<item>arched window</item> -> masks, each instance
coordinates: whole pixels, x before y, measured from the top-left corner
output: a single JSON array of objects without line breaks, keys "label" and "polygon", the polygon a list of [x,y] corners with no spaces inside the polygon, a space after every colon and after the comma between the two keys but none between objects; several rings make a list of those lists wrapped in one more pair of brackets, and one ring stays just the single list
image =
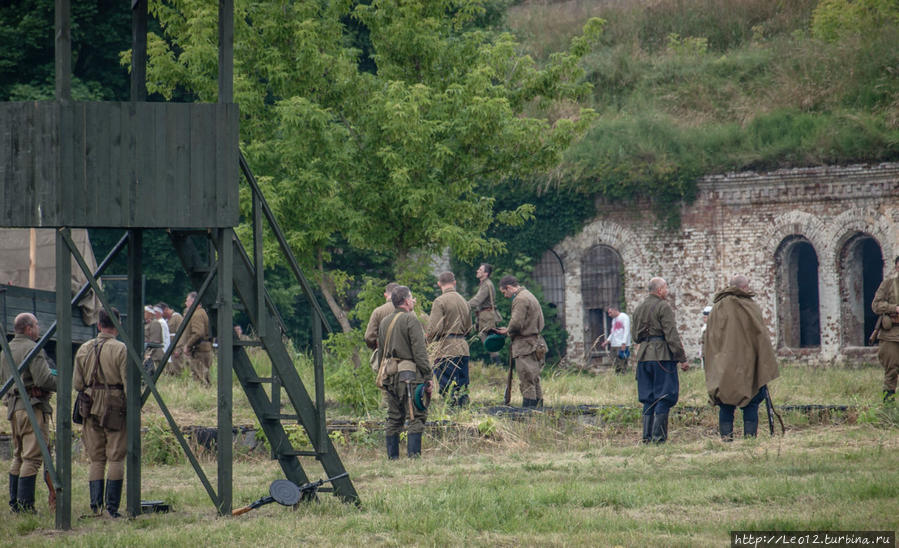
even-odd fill
[{"label": "arched window", "polygon": [[776,254],[778,314],[780,333],[780,345],[795,348],[819,347],[821,338],[818,275],[818,259],[814,247],[804,236],[794,235],[786,238],[782,241]]},{"label": "arched window", "polygon": [[847,239],[839,254],[842,339],[844,346],[865,346],[876,322],[876,316],[871,308],[874,295],[883,278],[883,259],[881,247],[870,234],[859,232]]},{"label": "arched window", "polygon": [[558,318],[564,327],[564,313],[565,291],[564,268],[560,258],[553,250],[547,250],[543,255],[539,263],[535,265],[532,275],[535,281],[541,285],[545,301],[549,304],[556,307],[558,314]]},{"label": "arched window", "polygon": [[600,343],[594,344],[600,336],[608,336],[612,322],[605,311],[610,304],[623,309],[623,287],[622,280],[623,266],[620,256],[616,250],[608,246],[598,244],[587,251],[582,260],[582,293],[585,312],[586,325],[590,339],[586,342],[589,353],[588,357],[600,354]]}]

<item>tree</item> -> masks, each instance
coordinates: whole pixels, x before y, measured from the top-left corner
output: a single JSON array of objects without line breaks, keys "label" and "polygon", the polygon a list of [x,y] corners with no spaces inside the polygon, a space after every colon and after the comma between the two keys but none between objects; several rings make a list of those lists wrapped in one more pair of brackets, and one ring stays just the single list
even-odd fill
[{"label": "tree", "polygon": [[[486,9],[484,0],[374,0],[369,2],[304,0],[287,3],[256,0],[237,0],[235,10],[235,97],[241,108],[241,142],[302,266],[315,271],[318,284],[345,332],[352,326],[334,297],[347,286],[347,273],[331,268],[332,253],[339,241],[364,251],[389,254],[396,258],[396,275],[412,267],[416,259],[449,248],[462,258],[501,250],[502,242],[486,237],[487,229],[497,224],[520,224],[532,215],[531,205],[507,211],[494,211],[494,199],[477,192],[507,178],[553,168],[562,150],[588,127],[592,110],[556,119],[526,115],[559,100],[575,100],[589,90],[577,63],[600,34],[603,22],[592,19],[567,53],[555,54],[542,69],[521,53],[513,36],[473,26]],[[200,0],[174,0],[150,4],[164,34],[149,36],[148,90],[169,97],[180,88],[192,92],[202,101],[216,100],[216,7]],[[349,44],[359,40],[359,27],[367,30],[369,60]],[[275,250],[269,241],[265,251],[270,255]]]}]

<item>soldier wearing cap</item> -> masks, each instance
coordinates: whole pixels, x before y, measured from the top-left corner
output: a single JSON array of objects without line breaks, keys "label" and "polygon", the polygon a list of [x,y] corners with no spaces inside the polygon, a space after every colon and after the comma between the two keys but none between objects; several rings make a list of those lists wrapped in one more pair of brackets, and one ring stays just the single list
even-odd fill
[{"label": "soldier wearing cap", "polygon": [[[56,391],[56,379],[54,365],[44,350],[40,350],[20,375],[28,394],[23,396],[14,385],[3,397],[8,408],[7,418],[10,422],[12,432],[13,456],[9,476],[10,509],[14,512],[34,512],[36,478],[42,463],[42,453],[34,430],[25,408],[25,397],[27,397],[33,409],[43,439],[49,443],[49,421],[52,415],[50,400],[52,393]],[[40,326],[36,317],[29,313],[20,313],[14,320],[14,338],[8,343],[12,356],[0,355],[0,377],[5,382],[12,377],[12,368],[18,366],[35,346],[35,342],[40,338]],[[50,498],[55,501],[55,491]]]},{"label": "soldier wearing cap", "polygon": [[[127,352],[125,344],[116,339],[118,332],[109,314],[104,308],[99,313],[98,325],[99,333],[97,337],[81,345],[76,353],[73,378],[73,386],[76,391],[83,391],[89,398],[89,404],[80,411],[84,419],[82,430],[85,450],[90,462],[89,477],[89,493],[91,510],[96,514],[102,513],[104,493],[104,476],[106,477],[105,494],[105,508],[111,517],[119,517],[118,509],[120,504],[124,477],[124,463],[127,437],[125,420],[126,406],[124,387],[126,376]],[[112,308],[112,314],[118,319],[118,309]]]},{"label": "soldier wearing cap", "polygon": [[499,334],[508,334],[512,340],[510,351],[519,380],[520,389],[523,400],[522,407],[543,407],[543,396],[540,380],[540,374],[545,358],[547,347],[541,333],[544,327],[544,318],[540,304],[534,295],[518,283],[514,276],[506,275],[500,281],[499,288],[505,297],[512,299],[511,311],[508,327],[496,329]]},{"label": "soldier wearing cap", "polygon": [[156,311],[154,307],[149,305],[144,307],[144,337],[145,347],[144,358],[145,368],[149,369],[149,364],[152,363],[153,371],[158,370],[165,352],[164,335],[162,327],[157,319]]},{"label": "soldier wearing cap", "polygon": [[427,341],[432,349],[431,353],[434,358],[434,372],[438,379],[440,394],[446,396],[448,391],[451,405],[462,406],[468,403],[469,371],[469,349],[466,337],[472,326],[468,302],[455,290],[456,282],[453,272],[440,273],[437,283],[442,293],[433,302],[426,331]]},{"label": "soldier wearing cap", "polygon": [[386,446],[388,459],[396,459],[399,455],[399,437],[408,419],[407,455],[411,458],[420,456],[422,436],[427,415],[427,407],[415,405],[414,394],[420,390],[419,385],[429,385],[432,374],[423,330],[420,322],[413,311],[415,302],[408,287],[399,285],[394,289],[391,298],[395,311],[381,321],[379,328],[378,349],[378,385],[384,392],[388,407],[386,429]]}]

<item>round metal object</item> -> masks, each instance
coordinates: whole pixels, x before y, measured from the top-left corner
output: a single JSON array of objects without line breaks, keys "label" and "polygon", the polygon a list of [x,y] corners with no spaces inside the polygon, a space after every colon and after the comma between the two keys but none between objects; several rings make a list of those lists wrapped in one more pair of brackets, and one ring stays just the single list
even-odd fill
[{"label": "round metal object", "polygon": [[485,349],[489,352],[498,352],[504,347],[506,338],[504,335],[496,334],[491,334],[486,337],[484,341],[484,345]]},{"label": "round metal object", "polygon": [[297,485],[290,481],[285,479],[274,480],[270,487],[270,496],[281,505],[290,506],[297,504],[300,501],[301,491]]}]

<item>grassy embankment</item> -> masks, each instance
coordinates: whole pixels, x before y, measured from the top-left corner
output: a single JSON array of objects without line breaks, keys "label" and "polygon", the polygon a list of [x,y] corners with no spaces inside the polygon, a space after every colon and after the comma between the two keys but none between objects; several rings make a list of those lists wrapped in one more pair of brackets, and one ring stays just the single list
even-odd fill
[{"label": "grassy embankment", "polygon": [[571,149],[557,179],[563,184],[587,193],[599,192],[607,199],[633,200],[653,197],[660,211],[693,192],[691,181],[707,173],[891,160],[899,158],[899,27],[888,23],[830,41],[815,38],[812,21],[817,0],[788,0],[780,3],[763,0],[560,1],[526,0],[511,7],[507,23],[538,61],[564,46],[591,15],[607,20],[601,44],[583,63],[589,80],[595,85],[591,96],[575,107],[592,106],[601,116],[583,141]]}]

